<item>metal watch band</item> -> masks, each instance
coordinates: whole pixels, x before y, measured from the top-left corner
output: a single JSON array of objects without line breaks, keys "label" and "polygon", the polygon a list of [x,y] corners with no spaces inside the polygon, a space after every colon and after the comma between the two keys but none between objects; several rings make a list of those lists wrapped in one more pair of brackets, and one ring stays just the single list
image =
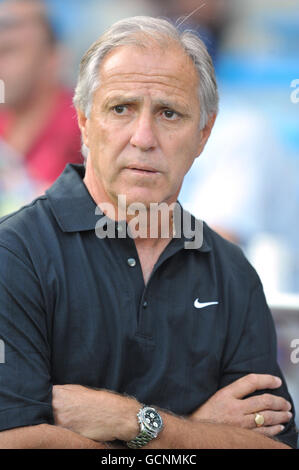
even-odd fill
[{"label": "metal watch band", "polygon": [[[126,442],[126,446],[130,448],[140,448],[144,446],[153,439],[157,437],[163,426],[163,421],[156,409],[151,406],[144,405],[137,414],[138,421],[140,426],[139,434],[135,438],[130,441]],[[150,429],[151,424],[155,429]]]},{"label": "metal watch band", "polygon": [[156,436],[154,434],[150,434],[149,431],[141,431],[139,435],[134,439],[126,443],[127,447],[132,448],[139,448],[144,446]]}]

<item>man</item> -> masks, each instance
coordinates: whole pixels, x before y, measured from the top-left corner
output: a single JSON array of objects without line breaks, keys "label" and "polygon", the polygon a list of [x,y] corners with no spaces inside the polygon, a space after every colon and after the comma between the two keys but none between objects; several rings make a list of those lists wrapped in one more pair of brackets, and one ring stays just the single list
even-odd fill
[{"label": "man", "polygon": [[[167,21],[138,16],[116,23],[89,50],[83,58],[75,98],[86,158],[86,167],[70,165],[44,196],[0,223],[1,292],[0,332],[5,348],[5,361],[1,366],[1,447],[36,448],[105,448],[117,440],[130,447],[185,448],[285,448],[297,445],[293,406],[275,359],[275,332],[259,279],[238,248],[223,239],[204,225],[202,243],[194,244],[202,225],[193,219],[189,227],[187,214],[176,202],[184,176],[194,160],[202,151],[212,129],[217,110],[218,99],[212,64],[203,43],[190,33],[180,36]],[[157,204],[172,210],[162,210],[158,218],[156,235],[152,236],[151,215]]]},{"label": "man", "polygon": [[67,162],[82,163],[80,151],[80,133],[76,119],[76,114],[72,104],[72,93],[61,82],[59,71],[62,58],[61,47],[52,26],[49,22],[44,4],[38,0],[6,0],[0,4],[0,77],[4,86],[4,102],[0,106],[0,143],[1,155],[0,159],[1,173],[0,214],[5,214],[29,202],[51,185],[63,170]]}]

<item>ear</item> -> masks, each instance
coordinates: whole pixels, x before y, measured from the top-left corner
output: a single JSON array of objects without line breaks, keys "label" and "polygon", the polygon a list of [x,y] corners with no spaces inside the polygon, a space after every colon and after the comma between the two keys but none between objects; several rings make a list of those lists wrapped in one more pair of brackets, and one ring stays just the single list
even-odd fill
[{"label": "ear", "polygon": [[77,109],[77,112],[78,124],[81,131],[82,139],[83,143],[88,147],[89,147],[89,120],[86,116],[84,112],[79,109]]},{"label": "ear", "polygon": [[218,115],[214,114],[210,116],[206,125],[200,132],[200,143],[198,149],[198,156],[202,153],[210,135],[214,125],[217,116]]}]

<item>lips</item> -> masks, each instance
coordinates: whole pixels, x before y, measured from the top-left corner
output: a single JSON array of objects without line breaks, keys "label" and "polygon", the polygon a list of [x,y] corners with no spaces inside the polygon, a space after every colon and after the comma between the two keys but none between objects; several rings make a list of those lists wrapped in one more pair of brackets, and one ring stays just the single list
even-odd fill
[{"label": "lips", "polygon": [[152,174],[159,173],[159,169],[158,171],[156,168],[145,165],[135,165],[133,164],[126,167],[129,170],[136,171],[136,172]]}]

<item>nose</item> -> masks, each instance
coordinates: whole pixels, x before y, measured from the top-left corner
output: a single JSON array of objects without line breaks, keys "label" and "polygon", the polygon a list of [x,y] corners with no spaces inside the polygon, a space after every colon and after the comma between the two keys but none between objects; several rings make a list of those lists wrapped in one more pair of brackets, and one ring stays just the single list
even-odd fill
[{"label": "nose", "polygon": [[140,115],[136,121],[134,130],[130,140],[131,145],[138,148],[143,151],[153,150],[157,145],[157,139],[155,134],[154,125],[153,121],[151,116],[144,113]]}]

